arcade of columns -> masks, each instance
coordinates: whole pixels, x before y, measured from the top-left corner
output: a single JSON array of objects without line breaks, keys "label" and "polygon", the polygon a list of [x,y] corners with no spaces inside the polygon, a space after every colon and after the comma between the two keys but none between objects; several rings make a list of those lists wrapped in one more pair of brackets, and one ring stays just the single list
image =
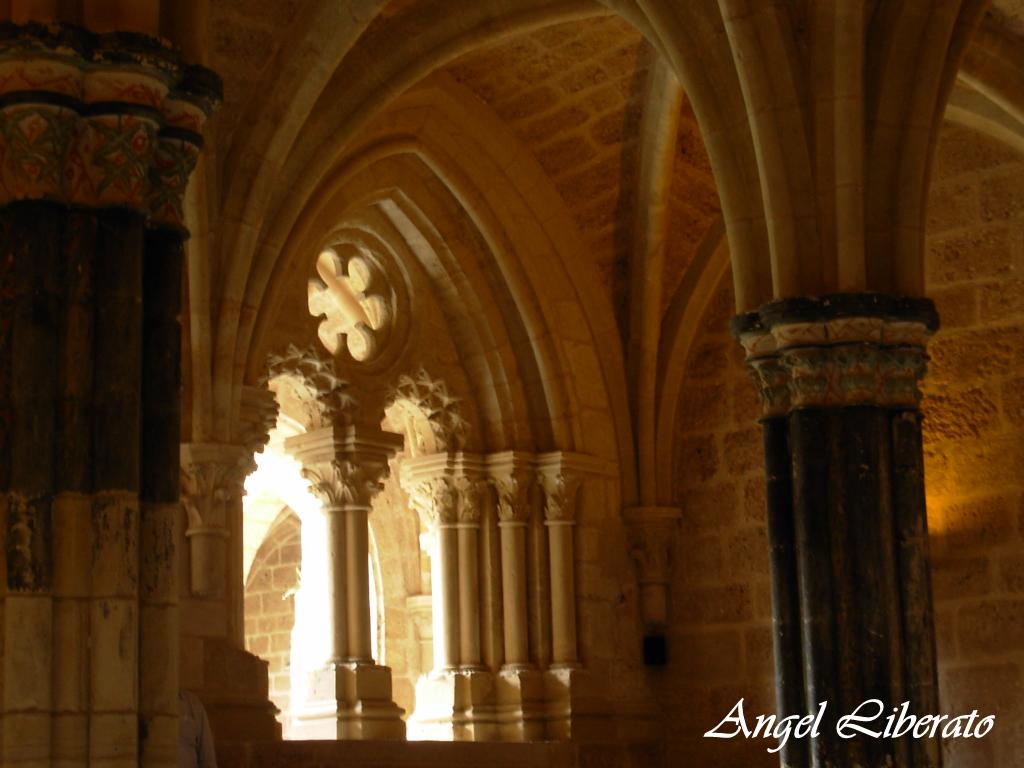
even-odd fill
[{"label": "arcade of columns", "polygon": [[[531,740],[580,738],[602,713],[595,683],[580,665],[576,628],[574,525],[585,479],[603,474],[603,464],[589,457],[563,452],[532,454],[510,451],[488,454],[465,452],[457,422],[452,429],[437,429],[439,452],[400,460],[400,480],[417,512],[428,522],[431,537],[433,672],[419,681],[413,722],[424,737],[445,740]],[[337,376],[334,361],[315,349],[293,349],[271,360],[270,377],[289,376],[305,388],[313,404],[309,431],[287,439],[284,447],[300,462],[327,519],[327,566],[332,659],[310,675],[306,705],[294,714],[293,736],[300,738],[405,738],[401,710],[392,702],[390,669],[374,663],[371,645],[368,514],[404,438],[379,428],[385,413],[360,406],[348,383]]]}]

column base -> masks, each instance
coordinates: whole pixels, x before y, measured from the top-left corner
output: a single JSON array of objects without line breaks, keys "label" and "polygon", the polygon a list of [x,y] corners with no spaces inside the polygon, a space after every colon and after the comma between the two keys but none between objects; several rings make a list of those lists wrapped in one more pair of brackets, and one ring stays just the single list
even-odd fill
[{"label": "column base", "polygon": [[369,663],[357,662],[331,665],[311,672],[307,680],[307,698],[293,718],[292,739],[312,739],[405,740],[407,727],[402,719],[403,710],[394,703],[392,696],[391,670],[387,667]]},{"label": "column base", "polygon": [[230,644],[222,638],[183,638],[181,646],[182,687],[197,694],[205,707],[216,739],[220,741],[258,741],[279,740],[281,736],[281,725],[275,718],[278,713],[276,706],[269,700],[267,662]]},{"label": "column base", "polygon": [[608,741],[610,736],[614,740],[615,724],[607,703],[603,682],[587,670],[574,666],[554,666],[543,672],[546,704],[547,738],[552,740],[593,741]]},{"label": "column base", "polygon": [[420,678],[416,686],[416,709],[409,722],[410,733],[418,740],[461,741],[492,741],[500,738],[496,706],[496,688],[494,675],[488,670],[463,669],[437,672]]},{"label": "column base", "polygon": [[543,672],[527,668],[506,668],[495,674],[485,670],[456,670],[439,672],[420,678],[416,687],[416,710],[408,721],[410,739],[444,741],[497,741],[514,742],[553,740],[606,742],[614,732],[613,721],[601,681],[582,668],[554,668]]},{"label": "column base", "polygon": [[506,667],[501,670],[496,679],[496,714],[501,741],[543,741],[547,736],[544,674],[535,669]]}]

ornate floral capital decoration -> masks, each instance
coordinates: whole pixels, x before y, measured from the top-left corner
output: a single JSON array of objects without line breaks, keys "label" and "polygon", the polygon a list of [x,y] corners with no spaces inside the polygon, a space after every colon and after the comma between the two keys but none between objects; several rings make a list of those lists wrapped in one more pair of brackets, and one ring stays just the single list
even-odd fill
[{"label": "ornate floral capital decoration", "polygon": [[926,370],[928,339],[938,326],[938,318],[931,300],[872,294],[838,294],[815,299],[790,299],[767,304],[757,312],[739,316],[733,320],[733,331],[746,350],[748,366],[760,396],[764,417],[775,417],[800,408],[869,405],[915,409],[919,406],[921,395],[918,385]]},{"label": "ornate floral capital decoration", "polygon": [[531,493],[536,484],[530,458],[511,452],[496,454],[488,458],[488,469],[490,480],[496,491],[498,520],[501,525],[525,525],[531,517]]},{"label": "ornate floral capital decoration", "polygon": [[271,355],[268,360],[267,380],[282,376],[290,377],[306,390],[306,395],[303,399],[307,412],[307,423],[312,430],[333,425],[352,425],[355,420],[357,403],[349,383],[337,374],[334,359],[315,345],[300,348],[292,343],[282,355]]},{"label": "ornate floral capital decoration", "polygon": [[634,507],[623,510],[623,519],[627,529],[630,552],[636,566],[641,595],[641,612],[644,623],[649,627],[663,627],[667,625],[668,595],[672,573],[672,558],[681,512],[678,508],[662,507]]},{"label": "ornate floral capital decoration", "polygon": [[336,458],[330,461],[316,463],[302,469],[303,477],[310,481],[310,490],[321,502],[325,508],[338,509],[351,506],[370,507],[373,497],[383,489],[382,481],[388,474],[386,461],[369,461],[365,459],[360,463],[345,459]]},{"label": "ornate floral capital decoration", "polygon": [[202,148],[202,125],[223,95],[219,78],[207,69],[183,65],[177,52],[154,38],[126,33],[94,34],[73,26],[4,23],[0,30],[0,204],[21,200],[44,200],[93,207],[117,206],[130,208],[149,218],[152,224],[184,231],[183,202],[187,182]]},{"label": "ornate floral capital decoration", "polygon": [[383,488],[382,482],[390,473],[389,461],[401,448],[403,440],[401,436],[368,427],[331,425],[289,438],[285,442],[285,447],[303,466],[302,474],[311,484],[311,489],[328,511],[359,507],[369,510],[375,497]]},{"label": "ornate floral capital decoration", "polygon": [[188,515],[189,531],[213,528],[226,531],[227,518],[226,507],[233,500],[240,499],[244,492],[244,482],[246,475],[246,450],[238,445],[189,443],[181,446],[182,502]]},{"label": "ornate floral capital decoration", "polygon": [[244,447],[225,444],[188,443],[181,446],[182,504],[187,514],[186,536],[190,541],[191,563],[191,588],[193,593],[202,596],[222,596],[225,586],[223,575],[225,544],[230,535],[229,525],[229,508],[240,501],[244,493],[244,482],[251,457]]},{"label": "ornate floral capital decoration", "polygon": [[582,479],[579,474],[569,471],[560,471],[541,474],[540,482],[545,498],[545,520],[550,524],[571,524],[575,522],[576,516],[576,498]]},{"label": "ornate floral capital decoration", "polygon": [[[469,429],[469,424],[462,414],[462,399],[451,395],[444,381],[432,377],[425,368],[420,368],[415,375],[402,375],[389,399],[391,403],[407,402],[426,418],[434,444],[431,449],[438,452],[459,451],[464,449]],[[419,452],[423,452],[428,446],[421,445],[416,447]]]},{"label": "ornate floral capital decoration", "polygon": [[450,477],[424,478],[403,482],[413,506],[431,528],[441,525],[454,525],[458,519],[458,497],[454,482]]},{"label": "ornate floral capital decoration", "polygon": [[403,460],[400,469],[400,481],[413,506],[430,527],[458,525],[473,526],[479,523],[487,482],[482,456],[460,452],[431,454]]},{"label": "ornate floral capital decoration", "polygon": [[463,474],[455,478],[455,488],[458,500],[457,519],[459,523],[471,526],[479,525],[481,516],[481,507],[487,486],[486,481],[479,476],[467,475]]},{"label": "ornate floral capital decoration", "polygon": [[246,475],[256,470],[254,455],[262,451],[269,440],[271,431],[276,425],[279,409],[274,393],[265,386],[242,386],[241,405],[238,426],[236,431],[237,443],[243,447],[249,456]]}]

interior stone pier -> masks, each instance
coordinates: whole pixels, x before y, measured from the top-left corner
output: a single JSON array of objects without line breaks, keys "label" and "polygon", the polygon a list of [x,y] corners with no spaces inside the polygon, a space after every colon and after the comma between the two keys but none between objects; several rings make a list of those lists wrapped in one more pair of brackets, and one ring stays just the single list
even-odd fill
[{"label": "interior stone pier", "polygon": [[829,702],[825,722],[816,738],[789,741],[782,754],[783,765],[799,766],[904,764],[929,768],[940,764],[938,740],[839,738],[834,714],[852,712],[864,700],[879,699],[887,710],[908,700],[914,713],[938,712],[938,687],[925,503],[919,381],[925,373],[927,340],[939,323],[931,300],[873,294],[838,294],[816,299],[793,299],[773,303],[733,321],[762,400],[772,585],[777,707],[783,716],[816,712],[821,702]]},{"label": "interior stone pier", "polygon": [[9,380],[10,438],[3,457],[8,559],[4,628],[3,764],[13,766],[57,763],[168,766],[176,761],[178,586],[177,560],[180,332],[179,321],[184,189],[202,147],[201,127],[220,97],[220,81],[211,71],[186,65],[175,51],[153,37],[95,34],[75,26],[4,26],[1,107],[5,152],[2,208],[4,305],[5,380]]}]

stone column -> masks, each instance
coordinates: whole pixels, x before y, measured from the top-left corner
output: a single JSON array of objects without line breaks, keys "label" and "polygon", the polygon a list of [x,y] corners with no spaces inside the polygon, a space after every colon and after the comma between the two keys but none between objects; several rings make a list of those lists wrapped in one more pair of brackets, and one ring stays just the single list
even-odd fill
[{"label": "stone column", "polygon": [[389,459],[402,447],[402,437],[374,428],[334,424],[286,440],[286,448],[303,466],[303,473],[311,482],[311,490],[321,500],[328,525],[328,568],[333,659],[327,668],[316,672],[311,682],[312,700],[307,712],[297,714],[295,729],[305,738],[400,739],[406,734],[400,710],[392,701],[390,669],[375,664],[372,657],[368,573],[368,516],[373,498],[382,489],[381,480],[387,476]]},{"label": "stone column", "polygon": [[405,459],[401,466],[401,481],[415,507],[424,516],[436,542],[432,560],[432,606],[434,613],[434,672],[417,684],[417,709],[410,722],[424,738],[451,740],[487,739],[493,731],[491,676],[481,666],[478,536],[482,487],[485,479],[484,465],[480,456],[459,451]]},{"label": "stone column", "polygon": [[407,459],[401,464],[402,482],[418,511],[424,516],[433,541],[431,549],[431,577],[434,653],[434,673],[457,671],[460,663],[459,578],[458,534],[458,498],[454,480],[448,465],[448,454],[436,454],[419,459]]},{"label": "stone column", "polygon": [[[938,712],[934,631],[928,559],[918,382],[925,369],[927,339],[938,323],[931,301],[874,294],[840,294],[817,299],[791,299],[766,305],[759,312],[737,318],[733,326],[744,345],[764,403],[769,526],[771,544],[777,687],[780,711],[809,712],[828,699],[830,712],[848,712],[865,699],[880,699],[888,708],[908,699],[914,712]],[[783,760],[792,766],[833,764],[938,766],[938,743],[904,739],[839,739],[831,722],[826,722],[815,739],[792,745]]]},{"label": "stone column", "polygon": [[[758,390],[762,406],[762,438],[765,460],[767,529],[772,580],[773,649],[776,685],[776,708],[780,717],[805,716],[803,665],[801,645],[801,625],[791,461],[789,446],[788,415],[789,406],[788,375],[777,353],[774,339],[755,313],[734,323],[747,354],[747,365]],[[783,764],[801,768],[810,764],[806,741],[792,739],[779,751]]]},{"label": "stone column", "polygon": [[483,493],[484,503],[481,510],[480,531],[481,626],[482,660],[485,668],[493,672],[499,671],[504,661],[504,626],[502,588],[502,576],[500,531],[496,505],[490,487],[485,487]]},{"label": "stone column", "polygon": [[609,726],[602,681],[593,677],[580,663],[577,633],[577,613],[575,545],[574,536],[578,512],[585,510],[585,479],[605,474],[604,466],[592,457],[560,451],[536,455],[534,463],[543,497],[544,526],[547,532],[550,574],[551,614],[551,662],[545,671],[546,737],[559,740],[600,738]]},{"label": "stone column", "polygon": [[564,467],[557,460],[541,467],[541,482],[545,498],[545,524],[548,530],[551,591],[552,667],[575,667],[578,662],[576,619],[574,531],[576,516],[576,497],[582,478],[578,473]]},{"label": "stone column", "polygon": [[[3,764],[92,761],[112,765],[138,765],[140,697],[140,603],[166,587],[168,557],[141,526],[140,500],[173,503],[173,487],[156,488],[155,468],[163,459],[141,442],[144,434],[177,451],[177,438],[168,431],[179,398],[177,382],[147,399],[149,368],[142,349],[146,327],[165,337],[176,312],[171,295],[146,293],[146,221],[153,223],[150,200],[184,189],[192,166],[180,162],[173,177],[160,171],[159,136],[179,129],[176,102],[199,100],[202,114],[218,99],[220,83],[212,73],[195,69],[191,80],[175,51],[146,36],[97,35],[75,27],[29,24],[0,30],[5,54],[0,70],[0,122],[6,151],[0,172],[0,281],[0,348],[0,431],[11,441],[0,440],[0,484],[8,495],[9,596],[4,613],[6,683],[3,694],[8,730],[3,749]],[[198,150],[200,121],[192,132],[176,138]],[[147,765],[169,764],[169,758],[143,757]],[[164,410],[163,429],[158,424],[158,400]],[[178,276],[172,256],[165,266]]]},{"label": "stone column", "polygon": [[58,275],[60,216],[57,206],[32,202],[7,206],[3,211],[2,278],[6,313],[2,322],[7,344],[5,422],[4,490],[6,494],[6,596],[4,610],[3,702],[4,724],[3,765],[48,765],[51,759],[51,733],[54,613],[53,598],[52,508],[54,504],[56,431],[55,410],[57,379],[53,361],[57,358],[59,297]]},{"label": "stone column", "polygon": [[476,477],[462,474],[454,480],[458,501],[457,516],[459,635],[459,665],[461,669],[481,670],[480,620],[480,603],[479,533],[480,525],[483,481]]},{"label": "stone column", "polygon": [[506,452],[487,456],[488,473],[496,492],[501,548],[502,607],[504,634],[504,660],[498,680],[499,723],[502,740],[536,740],[545,738],[544,706],[545,694],[543,678],[530,654],[530,618],[528,610],[529,566],[527,540],[528,528],[535,509],[533,493],[535,483],[533,456],[516,452]]},{"label": "stone column", "polygon": [[58,490],[53,509],[54,535],[54,699],[53,744],[55,760],[86,760],[88,756],[88,678],[83,672],[89,665],[87,636],[89,631],[91,566],[92,412],[95,295],[94,288],[98,227],[98,216],[84,209],[70,215],[66,223],[64,253],[67,265],[66,306],[61,329],[59,384],[62,415],[59,419],[61,436],[57,462]]},{"label": "stone column", "polygon": [[241,510],[245,479],[253,467],[253,444],[189,443],[181,445],[182,502],[187,518],[184,534],[188,557],[182,559],[187,575],[179,592],[181,599],[181,685],[200,695],[220,740],[262,740],[280,738],[280,726],[274,718],[276,710],[270,701],[266,663],[244,650],[235,631],[234,604],[240,596],[235,582],[241,582],[241,566],[230,554],[241,538]]},{"label": "stone column", "polygon": [[533,474],[528,458],[510,452],[489,457],[489,472],[496,490],[501,544],[502,586],[504,633],[504,669],[532,668],[529,653],[529,633],[527,607],[527,527],[530,517]]}]

